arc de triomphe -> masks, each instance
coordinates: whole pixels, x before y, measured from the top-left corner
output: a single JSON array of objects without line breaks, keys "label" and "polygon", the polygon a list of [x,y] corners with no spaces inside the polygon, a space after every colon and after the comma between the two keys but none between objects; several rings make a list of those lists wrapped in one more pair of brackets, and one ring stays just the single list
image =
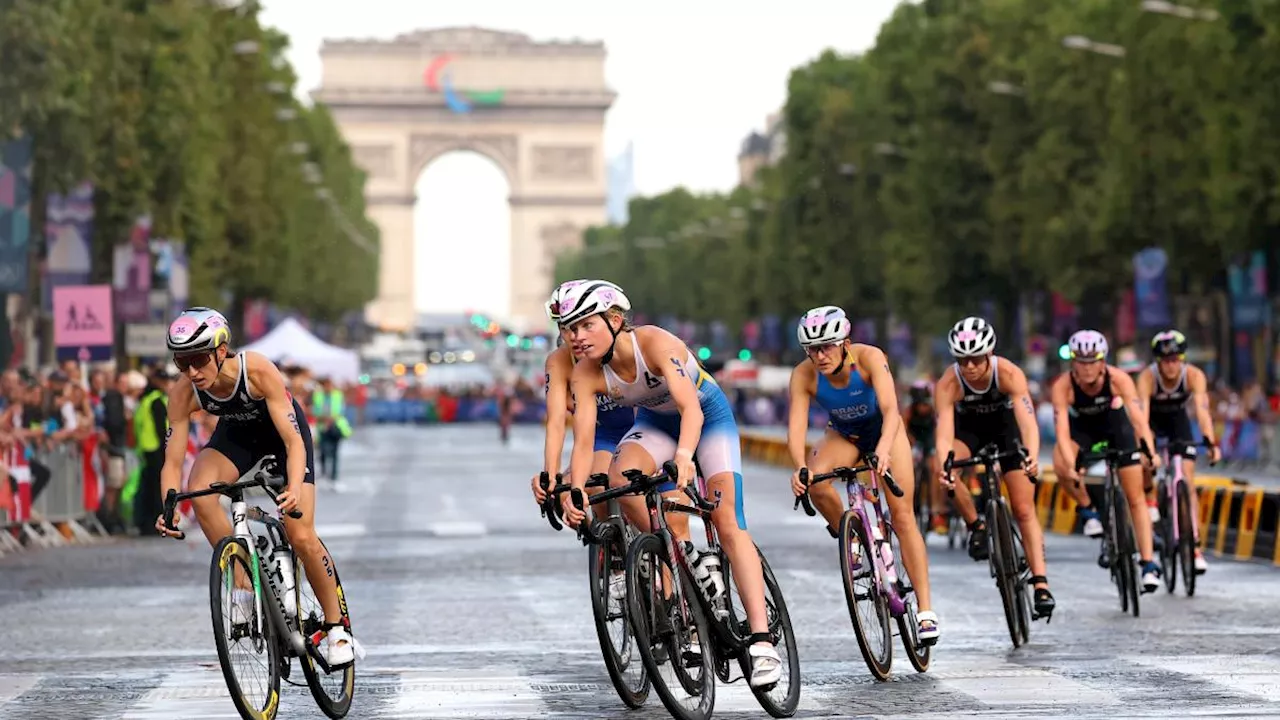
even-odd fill
[{"label": "arc de triomphe", "polygon": [[511,192],[511,320],[527,328],[545,324],[543,305],[550,290],[555,253],[580,245],[583,229],[606,222],[606,181],[603,136],[604,116],[617,95],[604,84],[605,49],[602,42],[535,42],[525,35],[471,27],[418,31],[389,40],[326,40],[321,47],[322,81],[313,98],[329,107],[359,166],[367,172],[366,197],[369,215],[382,231],[378,298],[366,308],[366,319],[375,327],[404,331],[414,327],[415,242],[413,216],[416,180],[431,161],[452,150],[471,150],[489,157],[505,173]]}]

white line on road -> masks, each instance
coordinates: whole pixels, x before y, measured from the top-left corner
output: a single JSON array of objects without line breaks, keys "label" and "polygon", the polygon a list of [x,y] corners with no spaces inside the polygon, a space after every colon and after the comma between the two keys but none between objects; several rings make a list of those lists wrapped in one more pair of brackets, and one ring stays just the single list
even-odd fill
[{"label": "white line on road", "polygon": [[317,525],[315,529],[318,536],[324,540],[344,538],[362,537],[369,534],[369,529],[365,524],[359,523],[341,523],[337,524]]},{"label": "white line on road", "polygon": [[[161,684],[149,691],[130,708],[123,720],[144,720],[179,717],[186,718],[225,718],[234,714],[235,710],[224,679],[219,669],[206,669],[173,671],[167,674]],[[251,699],[258,699],[258,695],[265,691],[265,674],[258,688],[247,676],[244,689]]]},{"label": "white line on road", "polygon": [[33,674],[0,675],[0,706],[9,701],[18,697],[36,685],[41,676]]},{"label": "white line on road", "polygon": [[1270,701],[1280,701],[1280,661],[1272,657],[1219,655],[1215,656],[1144,656],[1125,657],[1127,661],[1202,679]]},{"label": "white line on road", "polygon": [[1081,705],[1113,704],[1119,702],[1115,696],[1086,684],[1040,669],[1013,664],[991,657],[965,654],[962,661],[941,654],[928,674],[933,679],[938,680],[947,688],[961,692],[987,705],[999,706],[1052,705],[1064,704]]},{"label": "white line on road", "polygon": [[483,718],[528,718],[546,716],[548,709],[539,693],[533,689],[530,680],[513,669],[506,670],[495,668],[492,674],[460,671],[420,671],[402,674],[395,702],[380,715],[390,718],[449,718],[460,717]]}]

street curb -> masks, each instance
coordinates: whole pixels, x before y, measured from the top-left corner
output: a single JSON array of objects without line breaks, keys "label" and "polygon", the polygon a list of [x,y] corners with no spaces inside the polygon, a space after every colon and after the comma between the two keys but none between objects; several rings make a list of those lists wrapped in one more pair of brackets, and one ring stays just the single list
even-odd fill
[{"label": "street curb", "polygon": [[[1195,482],[1198,499],[1201,547],[1216,556],[1242,560],[1262,560],[1280,568],[1280,544],[1277,539],[1280,522],[1280,491],[1255,486],[1225,476],[1199,475]],[[1046,531],[1064,535],[1079,534],[1081,525],[1076,516],[1076,502],[1059,487],[1052,469],[1045,468],[1036,489],[1036,508],[1042,526]],[[791,467],[785,440],[749,432],[741,434],[742,456],[747,459],[781,467]],[[806,453],[812,449],[812,443],[806,443]]]}]

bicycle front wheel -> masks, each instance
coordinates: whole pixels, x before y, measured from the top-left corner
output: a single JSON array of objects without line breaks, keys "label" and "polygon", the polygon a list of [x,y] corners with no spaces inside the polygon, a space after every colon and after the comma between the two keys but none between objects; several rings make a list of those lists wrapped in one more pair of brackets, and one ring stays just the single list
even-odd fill
[{"label": "bicycle front wheel", "polygon": [[[300,661],[308,686],[317,705],[327,717],[338,720],[348,714],[353,698],[355,674],[355,662],[327,673],[317,661],[319,650],[317,644],[324,636],[325,612],[306,574],[302,563],[296,561],[295,567],[298,625],[301,630],[306,651]],[[352,638],[350,618],[344,590],[333,559],[325,547],[325,554],[329,556],[335,584],[342,624]]]},{"label": "bicycle front wheel", "polygon": [[[1178,555],[1182,573],[1184,589],[1188,597],[1194,596],[1196,585],[1195,554],[1196,544],[1193,522],[1191,496],[1192,489],[1189,483],[1184,481],[1177,486],[1177,507],[1179,532],[1180,536],[1179,541]],[[1172,569],[1166,568],[1165,572],[1169,578],[1168,582],[1173,583],[1175,574]]]},{"label": "bicycle front wheel", "polygon": [[[1157,485],[1157,505],[1160,516],[1160,520],[1158,530],[1153,524],[1153,534],[1158,532],[1160,539],[1159,553],[1165,573],[1164,579],[1167,592],[1171,593],[1175,592],[1177,575],[1176,570],[1179,552],[1177,545],[1174,530],[1175,523],[1173,513],[1177,510],[1169,505],[1169,489],[1166,478],[1162,477]],[[1186,532],[1186,528],[1178,517],[1177,526],[1179,534]]]},{"label": "bicycle front wheel", "polygon": [[[650,683],[628,623],[625,593],[625,567],[628,530],[623,530],[620,524],[606,523],[599,542],[589,547],[589,577],[594,622],[605,665],[611,681],[620,699],[630,708],[636,709],[644,705],[650,690]],[[614,588],[620,588],[624,591],[621,598],[615,598]]]},{"label": "bicycle front wheel", "polygon": [[1026,591],[1024,586],[1019,580],[1018,554],[1015,548],[1010,511],[1002,498],[993,498],[990,502],[987,518],[988,526],[991,530],[991,559],[1007,625],[1014,648],[1020,647],[1026,640],[1021,624]]},{"label": "bicycle front wheel", "polygon": [[[796,641],[790,616],[779,584],[763,552],[756,548],[760,560],[765,588],[765,602],[769,633],[782,662],[782,676],[776,685],[766,688],[750,687],[751,691],[768,714],[777,718],[791,717],[797,711],[801,689],[801,672]],[[739,665],[744,677],[749,678],[751,674],[751,659],[746,650],[751,630],[740,594],[733,579],[733,567],[722,552],[722,567],[726,569],[725,580],[729,590],[728,606],[729,616],[726,622],[735,644],[741,646],[741,653],[738,657]]]},{"label": "bicycle front wheel", "polygon": [[878,552],[871,533],[862,523],[861,516],[852,511],[846,511],[841,520],[840,537],[840,556],[847,603],[859,647],[869,670],[878,680],[887,680],[892,665],[892,645],[891,614],[886,600],[881,592],[873,553]]},{"label": "bicycle front wheel", "polygon": [[219,662],[234,705],[244,720],[272,720],[278,711],[280,679],[280,646],[271,620],[264,614],[261,599],[252,589],[256,571],[253,558],[243,540],[228,535],[215,546],[210,574],[210,594],[212,623]]},{"label": "bicycle front wheel", "polygon": [[1115,578],[1120,595],[1122,612],[1129,608],[1135,618],[1140,616],[1138,578],[1136,563],[1136,543],[1129,504],[1120,489],[1117,482],[1113,482],[1112,490],[1109,500],[1116,544],[1115,571]]},{"label": "bicycle front wheel", "polygon": [[[714,709],[716,673],[714,658],[714,636],[701,604],[692,594],[699,591],[692,579],[669,555],[666,544],[657,534],[643,534],[633,541],[628,549],[626,567],[628,615],[638,650],[651,683],[667,709],[677,720],[709,720]],[[675,595],[674,583],[680,583],[680,596]]]}]

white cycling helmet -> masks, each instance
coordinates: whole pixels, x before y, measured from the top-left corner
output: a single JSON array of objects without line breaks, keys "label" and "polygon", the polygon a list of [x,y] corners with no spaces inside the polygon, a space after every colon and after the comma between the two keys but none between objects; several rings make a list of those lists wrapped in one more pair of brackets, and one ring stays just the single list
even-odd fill
[{"label": "white cycling helmet", "polygon": [[582,279],[578,279],[565,282],[556,287],[552,292],[548,301],[545,306],[546,313],[550,321],[558,324],[560,315],[559,309],[561,301],[566,291],[573,287],[589,281]]},{"label": "white cycling helmet", "polygon": [[172,322],[167,331],[166,344],[168,349],[176,354],[186,354],[212,351],[222,344],[230,342],[231,336],[229,323],[223,315],[217,311],[206,307],[193,307],[185,310]]},{"label": "white cycling helmet", "polygon": [[1108,353],[1109,349],[1107,340],[1101,333],[1093,330],[1079,330],[1068,339],[1068,349],[1073,360],[1092,361],[1104,360]]},{"label": "white cycling helmet", "polygon": [[849,337],[851,329],[851,323],[842,309],[836,306],[821,306],[804,313],[797,327],[797,338],[802,348],[835,344],[843,341]]},{"label": "white cycling helmet", "polygon": [[993,327],[982,318],[970,316],[956,323],[949,332],[947,339],[949,348],[953,357],[974,357],[990,354],[994,351],[996,344],[996,335]]},{"label": "white cycling helmet", "polygon": [[548,308],[548,312],[558,317],[558,324],[565,327],[570,326],[592,315],[604,313],[610,309],[616,307],[625,312],[630,311],[631,305],[621,288],[613,283],[601,280],[586,280],[562,290],[558,302]]}]

